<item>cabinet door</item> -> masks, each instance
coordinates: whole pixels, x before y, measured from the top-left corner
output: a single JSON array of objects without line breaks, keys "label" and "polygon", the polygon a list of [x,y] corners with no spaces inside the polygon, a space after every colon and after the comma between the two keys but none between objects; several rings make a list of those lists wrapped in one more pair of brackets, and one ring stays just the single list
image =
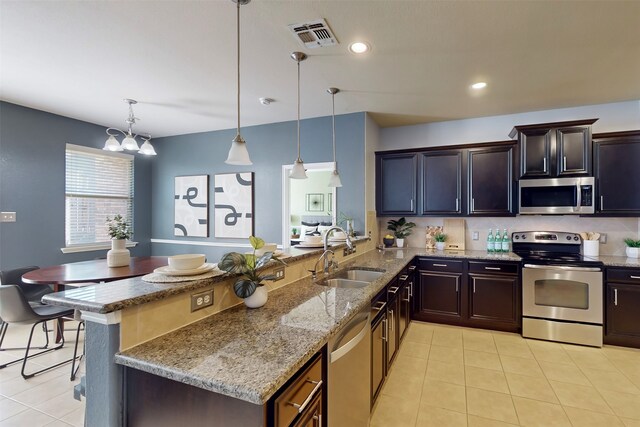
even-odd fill
[{"label": "cabinet door", "polygon": [[409,154],[400,154],[378,155],[377,160],[376,178],[377,182],[376,191],[377,215],[417,215],[417,154],[411,153]]},{"label": "cabinet door", "polygon": [[640,216],[640,210],[640,169],[639,165],[640,153],[640,136],[629,140],[619,139],[598,141],[594,141],[594,174],[596,179],[597,193],[596,205],[598,213],[609,215],[627,215]]},{"label": "cabinet door", "polygon": [[297,427],[323,427],[322,419],[323,415],[322,409],[323,403],[322,394],[318,393],[317,395],[307,407],[300,416],[300,417],[294,426]]},{"label": "cabinet door", "polygon": [[501,216],[513,214],[513,146],[494,147],[468,150],[469,197],[469,215],[482,215]]},{"label": "cabinet door", "polygon": [[547,129],[523,130],[519,133],[520,149],[520,178],[551,176],[551,132],[548,128]]},{"label": "cabinet door", "polygon": [[371,405],[373,405],[380,391],[385,378],[387,361],[386,352],[386,336],[387,325],[386,314],[382,314],[372,325],[371,360]]},{"label": "cabinet door", "polygon": [[[605,284],[606,294],[606,317],[605,324],[606,328],[607,342],[614,343],[610,338],[618,338],[617,345],[632,345],[637,347],[640,342],[640,313],[637,311],[640,306],[640,285],[609,283]],[[630,341],[625,343],[624,339]]]},{"label": "cabinet door", "polygon": [[423,188],[421,213],[428,215],[459,215],[463,213],[462,200],[462,152],[459,150],[448,150],[448,151],[425,153],[422,154],[422,188]]},{"label": "cabinet door", "polygon": [[406,331],[409,323],[410,309],[410,284],[408,280],[404,284],[400,289],[398,298],[400,301],[399,319],[398,330],[398,336],[400,342],[403,339],[405,331]]},{"label": "cabinet door", "polygon": [[517,324],[519,320],[518,306],[519,294],[518,277],[507,277],[477,275],[469,274],[470,286],[470,319],[474,320],[502,322]]},{"label": "cabinet door", "polygon": [[421,271],[419,281],[419,314],[427,318],[431,315],[437,315],[458,318],[462,317],[460,291],[461,293],[461,274],[451,274],[437,273]]},{"label": "cabinet door", "polygon": [[387,333],[387,366],[390,366],[399,348],[399,333],[398,333],[400,314],[400,300],[399,295],[396,295],[392,298],[390,298],[387,304],[388,309],[387,316],[388,321],[387,324],[388,328]]},{"label": "cabinet door", "polygon": [[557,166],[557,172],[558,176],[571,176],[590,175],[591,171],[591,125],[584,127],[573,127],[557,129],[556,134]]}]

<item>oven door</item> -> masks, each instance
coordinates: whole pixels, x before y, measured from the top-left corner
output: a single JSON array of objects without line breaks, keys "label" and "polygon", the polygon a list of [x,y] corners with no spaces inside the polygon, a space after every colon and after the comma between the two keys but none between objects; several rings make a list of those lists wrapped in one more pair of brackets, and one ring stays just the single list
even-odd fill
[{"label": "oven door", "polygon": [[523,316],[547,319],[553,319],[598,324],[603,324],[603,274],[600,268],[525,264],[522,275],[523,309]]}]

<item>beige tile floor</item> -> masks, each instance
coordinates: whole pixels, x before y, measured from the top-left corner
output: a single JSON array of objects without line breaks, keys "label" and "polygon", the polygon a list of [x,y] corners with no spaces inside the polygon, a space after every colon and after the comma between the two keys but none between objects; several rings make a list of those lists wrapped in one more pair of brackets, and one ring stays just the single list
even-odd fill
[{"label": "beige tile floor", "polygon": [[[66,364],[24,381],[20,373],[21,363],[0,370],[0,427],[38,427],[42,426],[55,427],[84,426],[84,403],[73,399],[73,386],[79,382],[79,376],[74,382],[70,382],[71,364]],[[32,359],[27,363],[27,373],[72,357],[76,330],[65,332],[66,345],[61,349]],[[25,346],[30,326],[10,325],[2,347],[10,347]],[[0,351],[0,362],[18,359],[23,355],[23,351]],[[35,332],[36,344],[44,343],[44,333],[39,329]],[[75,328],[76,322],[69,322],[67,328]],[[85,366],[81,363],[80,374]],[[83,333],[81,333],[81,345],[83,338]]]},{"label": "beige tile floor", "polygon": [[371,427],[446,426],[523,426],[542,427],[561,426],[588,427],[640,426],[640,350],[606,346],[601,349],[526,339],[516,334],[412,322],[376,404],[371,420]]}]

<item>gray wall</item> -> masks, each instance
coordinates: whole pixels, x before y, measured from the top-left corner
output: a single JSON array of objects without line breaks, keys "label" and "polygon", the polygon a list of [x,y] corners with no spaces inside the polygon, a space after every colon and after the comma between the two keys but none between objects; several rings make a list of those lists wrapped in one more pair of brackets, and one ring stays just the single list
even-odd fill
[{"label": "gray wall", "polygon": [[[296,121],[292,121],[242,128],[242,136],[247,142],[250,156],[254,164],[250,166],[233,166],[224,164],[235,130],[227,130],[176,136],[156,139],[154,145],[158,154],[152,166],[152,208],[153,214],[152,235],[153,239],[167,239],[192,242],[244,244],[248,243],[247,239],[215,239],[213,225],[209,226],[210,238],[175,237],[173,228],[174,220],[174,176],[206,174],[210,175],[209,198],[209,222],[213,224],[213,186],[215,173],[244,172],[254,171],[254,200],[255,234],[270,242],[281,242],[282,216],[282,165],[294,163],[297,153]],[[336,116],[336,134],[337,156],[343,187],[338,189],[337,211],[354,217],[356,230],[364,231],[365,219],[365,143],[365,112]],[[331,116],[301,121],[301,156],[306,163],[332,161],[331,140]],[[181,253],[205,253],[210,261],[215,262],[226,252],[233,250],[248,250],[229,247],[201,246],[154,242],[151,249],[154,256]]]},{"label": "gray wall", "polygon": [[[0,101],[0,210],[17,212],[17,223],[0,223],[0,270],[33,264],[43,266],[86,260],[106,256],[106,250],[68,254],[63,254],[60,250],[65,244],[65,198],[65,144],[69,143],[102,149],[106,138],[105,127]],[[151,165],[155,159],[137,155],[135,159],[135,187],[134,240],[139,241],[139,245],[131,250],[132,255],[150,255],[151,212],[150,208],[151,194],[150,181]]]}]

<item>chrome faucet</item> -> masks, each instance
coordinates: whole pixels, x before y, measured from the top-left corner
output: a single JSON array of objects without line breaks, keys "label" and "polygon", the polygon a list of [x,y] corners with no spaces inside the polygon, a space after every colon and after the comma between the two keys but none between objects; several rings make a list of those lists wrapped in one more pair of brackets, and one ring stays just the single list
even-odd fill
[{"label": "chrome faucet", "polygon": [[336,254],[332,250],[326,249],[320,257],[316,262],[313,270],[309,270],[312,274],[312,280],[315,280],[317,277],[317,266],[320,261],[324,260],[323,271],[324,274],[328,273],[330,267],[332,266],[336,268],[338,267],[338,263],[333,259],[329,260],[329,256],[333,257]]},{"label": "chrome faucet", "polygon": [[328,249],[328,239],[331,232],[336,230],[340,231],[344,233],[346,237],[346,241],[345,242],[350,251],[352,251],[354,247],[349,235],[345,230],[340,227],[336,226],[333,226],[327,230],[324,236],[323,240],[324,246],[324,250],[327,251]]}]

